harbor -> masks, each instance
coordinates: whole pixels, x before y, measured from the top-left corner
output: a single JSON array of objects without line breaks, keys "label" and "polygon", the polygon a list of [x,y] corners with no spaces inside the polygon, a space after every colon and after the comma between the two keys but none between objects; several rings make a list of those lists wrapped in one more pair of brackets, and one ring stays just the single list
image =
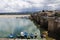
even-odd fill
[{"label": "harbor", "polygon": [[[54,37],[53,33],[54,34],[55,31],[56,33],[56,30],[59,30],[55,28],[59,26],[56,26],[60,24],[56,24],[58,23],[59,23],[59,15],[58,18],[55,11],[46,11],[42,10],[42,12],[37,12],[33,14],[25,15],[0,15],[0,31],[1,29],[0,33],[0,37],[3,38],[8,38],[6,39],[11,38],[13,38],[10,40],[16,39],[17,40],[18,37],[20,39],[18,40],[22,39],[19,37],[23,37],[21,36],[21,32],[23,32],[27,33],[27,38],[26,39],[33,39],[32,38],[35,39],[35,37],[30,38],[32,37],[30,36],[33,35],[35,36],[35,33],[39,34],[37,35],[37,39],[39,40],[44,38],[47,40],[49,39],[52,40],[57,38],[58,37]],[[43,38],[42,38],[41,34],[42,35],[42,34],[46,36],[43,36]],[[55,24],[57,25],[55,26],[53,25]],[[24,40],[25,38],[24,36],[23,38]],[[58,14],[59,14],[59,13],[58,12]],[[57,17],[57,18],[56,19],[56,17]],[[52,25],[51,26],[51,24],[52,24]],[[3,27],[4,27],[4,28],[3,29]],[[51,33],[51,34],[50,35],[50,33]],[[3,35],[3,36],[2,37],[2,35]]]}]

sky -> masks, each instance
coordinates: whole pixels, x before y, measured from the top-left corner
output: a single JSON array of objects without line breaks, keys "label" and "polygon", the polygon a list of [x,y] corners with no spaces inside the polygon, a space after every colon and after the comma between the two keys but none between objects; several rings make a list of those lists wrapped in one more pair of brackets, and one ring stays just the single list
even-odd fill
[{"label": "sky", "polygon": [[35,11],[44,10],[42,9],[47,10],[60,10],[60,0],[0,0],[0,12],[22,12],[31,11]]}]

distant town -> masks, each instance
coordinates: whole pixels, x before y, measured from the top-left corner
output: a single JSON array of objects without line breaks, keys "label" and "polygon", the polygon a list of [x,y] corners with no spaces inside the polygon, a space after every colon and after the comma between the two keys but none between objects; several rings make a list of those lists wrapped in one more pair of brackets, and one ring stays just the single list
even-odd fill
[{"label": "distant town", "polygon": [[55,38],[59,40],[60,38],[59,39],[60,35],[60,11],[55,11],[57,10],[53,11],[47,11],[43,10],[34,14],[31,14],[31,18],[30,16],[31,20],[34,20],[32,21],[37,22],[35,23],[41,26],[39,27],[41,27],[48,31],[48,36]]}]

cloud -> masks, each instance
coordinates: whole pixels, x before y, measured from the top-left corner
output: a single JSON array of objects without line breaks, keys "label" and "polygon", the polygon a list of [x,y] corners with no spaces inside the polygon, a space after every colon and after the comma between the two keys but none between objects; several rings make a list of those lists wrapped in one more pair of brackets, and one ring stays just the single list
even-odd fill
[{"label": "cloud", "polygon": [[44,2],[44,0],[25,0],[25,1],[36,4]]},{"label": "cloud", "polygon": [[[0,12],[21,12],[25,10],[25,11],[33,11],[34,8],[35,10],[39,10],[39,9],[42,10],[44,8],[44,9],[47,9],[48,8],[48,9],[52,9],[52,10],[54,9],[54,10],[58,8],[59,9],[59,6],[60,6],[60,0],[50,0],[50,1],[49,0],[0,0]],[[38,8],[40,8],[38,9]]]}]

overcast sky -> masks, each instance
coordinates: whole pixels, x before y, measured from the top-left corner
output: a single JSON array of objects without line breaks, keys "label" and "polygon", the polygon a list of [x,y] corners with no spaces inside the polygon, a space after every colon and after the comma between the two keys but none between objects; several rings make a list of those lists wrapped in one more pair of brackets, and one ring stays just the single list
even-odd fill
[{"label": "overcast sky", "polygon": [[17,12],[30,11],[37,11],[45,9],[48,10],[54,10],[58,9],[59,11],[60,7],[60,0],[0,0],[0,12]]}]

